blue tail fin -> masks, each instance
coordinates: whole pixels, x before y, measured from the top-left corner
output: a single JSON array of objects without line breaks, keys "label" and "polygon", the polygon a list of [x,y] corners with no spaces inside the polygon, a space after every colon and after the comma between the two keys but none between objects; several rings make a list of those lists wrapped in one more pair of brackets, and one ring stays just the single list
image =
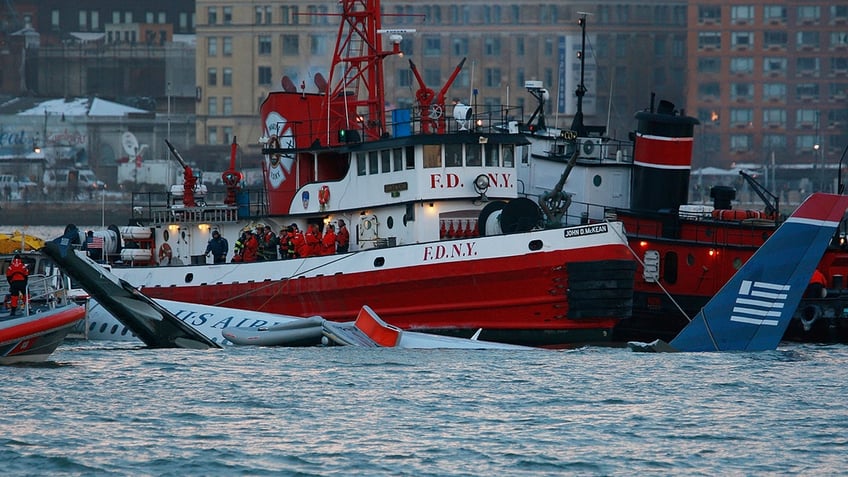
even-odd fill
[{"label": "blue tail fin", "polygon": [[676,337],[669,344],[677,351],[758,351],[776,349],[825,250],[848,207],[848,196],[817,193],[810,196],[778,229],[737,272]]}]

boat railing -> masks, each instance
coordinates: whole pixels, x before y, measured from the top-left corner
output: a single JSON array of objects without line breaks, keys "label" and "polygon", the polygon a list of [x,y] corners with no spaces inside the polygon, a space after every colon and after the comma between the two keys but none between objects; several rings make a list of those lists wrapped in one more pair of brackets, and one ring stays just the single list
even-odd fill
[{"label": "boat railing", "polygon": [[208,192],[202,199],[196,200],[196,206],[188,207],[183,204],[182,197],[168,192],[141,192],[133,193],[131,202],[132,220],[151,225],[160,225],[172,223],[193,223],[214,222],[218,223],[235,222],[241,219],[265,215],[267,211],[267,204],[264,199],[264,193],[259,190],[241,189],[236,196],[236,204],[228,205],[224,203],[226,192]]},{"label": "boat railing", "polygon": [[[29,276],[24,297],[21,303],[23,304],[24,315],[29,315],[33,307],[43,308],[44,307],[54,308],[59,305],[62,305],[68,302],[68,297],[64,286],[64,282],[56,275],[31,274]],[[2,283],[0,286],[0,296],[2,296],[4,304],[8,304],[11,297],[8,283]]]},{"label": "boat railing", "polygon": [[[478,107],[471,107],[471,112],[459,119],[455,117],[454,111],[457,106],[449,105],[443,110],[439,107],[431,107],[428,115],[423,115],[418,107],[398,108],[385,111],[385,133],[379,138],[370,138],[367,132],[375,130],[380,120],[373,120],[365,113],[350,119],[339,131],[330,131],[329,136],[314,137],[316,131],[326,131],[326,119],[320,119],[292,123],[290,132],[291,140],[281,138],[279,149],[294,151],[313,148],[317,145],[326,146],[328,141],[330,145],[367,142],[374,139],[445,133],[446,134],[481,133],[503,133],[505,124],[512,122],[519,123],[523,116],[523,107],[503,105],[482,105]],[[518,134],[517,127],[512,132]]]}]

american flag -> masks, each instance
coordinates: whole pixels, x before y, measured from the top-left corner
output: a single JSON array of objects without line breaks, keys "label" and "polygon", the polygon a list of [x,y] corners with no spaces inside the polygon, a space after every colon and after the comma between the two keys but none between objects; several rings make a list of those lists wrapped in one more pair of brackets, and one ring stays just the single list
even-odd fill
[{"label": "american flag", "polygon": [[88,246],[88,248],[102,249],[104,246],[104,240],[103,238],[98,236],[94,236],[91,242]]}]

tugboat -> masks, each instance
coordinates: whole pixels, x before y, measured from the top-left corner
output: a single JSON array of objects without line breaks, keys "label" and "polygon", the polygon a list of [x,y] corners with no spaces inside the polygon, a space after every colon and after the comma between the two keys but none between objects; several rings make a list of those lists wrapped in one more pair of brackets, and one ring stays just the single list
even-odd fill
[{"label": "tugboat", "polygon": [[[667,101],[658,101],[652,93],[648,109],[636,114],[637,129],[626,141],[608,137],[604,126],[587,125],[583,123],[582,101],[587,89],[581,82],[576,89],[577,111],[570,129],[549,128],[544,122],[544,110],[548,95],[541,82],[527,82],[527,90],[539,103],[530,123],[518,126],[531,140],[531,153],[526,165],[519,169],[519,181],[526,184],[526,196],[540,204],[549,222],[562,225],[612,219],[624,222],[628,242],[639,262],[635,279],[633,317],[617,324],[614,335],[615,341],[643,341],[658,338],[668,341],[673,338],[775,231],[782,221],[778,198],[743,171],[740,176],[763,201],[763,210],[738,210],[731,208],[737,194],[733,187],[718,186],[711,189],[712,205],[687,204],[693,147],[693,129],[698,122]],[[844,278],[848,272],[847,228],[844,220],[837,230],[818,267],[825,279],[824,292],[804,296],[785,334],[787,340],[817,342],[848,342],[848,295]],[[579,21],[585,40],[586,16]],[[585,49],[580,56],[581,72],[585,66]]]},{"label": "tugboat", "polygon": [[[519,194],[517,161],[529,143],[514,120],[506,131],[497,127],[516,113],[505,107],[476,111],[464,104],[444,104],[462,61],[438,93],[426,85],[411,61],[410,66],[419,84],[414,108],[388,111],[383,94],[383,60],[400,53],[401,31],[382,30],[379,0],[340,1],[341,24],[328,79],[316,74],[314,92],[283,77],[282,91],[271,92],[261,106],[264,188],[257,193],[241,188],[242,174],[235,170],[235,141],[230,169],[221,177],[228,191],[223,203],[213,204],[175,148],[171,151],[184,168],[184,181],[161,201],[150,199],[133,203],[134,225],[102,233],[116,235],[120,249],[104,250],[114,275],[155,298],[298,316],[320,315],[331,321],[348,321],[366,304],[388,323],[401,329],[467,337],[482,329],[481,340],[550,347],[611,340],[613,328],[631,315],[635,266],[620,221],[588,220],[579,224],[547,226],[540,206]],[[350,228],[349,249],[325,242],[326,247],[287,246],[265,249],[264,261],[252,261],[253,253],[227,254],[227,263],[213,263],[204,253],[214,230],[232,242],[261,228],[261,238],[291,233],[296,241],[300,231],[309,231],[302,240],[315,242],[331,228]],[[383,49],[386,34],[391,48]]]}]

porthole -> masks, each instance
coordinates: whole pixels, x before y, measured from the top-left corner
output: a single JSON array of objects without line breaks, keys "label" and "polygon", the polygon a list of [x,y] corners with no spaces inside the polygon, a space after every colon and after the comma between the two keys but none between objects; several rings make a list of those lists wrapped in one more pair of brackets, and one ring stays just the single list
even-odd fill
[{"label": "porthole", "polygon": [[392,229],[393,225],[393,217],[391,216],[390,215],[387,219],[387,227],[390,229]]},{"label": "porthole", "polygon": [[529,242],[528,247],[529,251],[536,251],[540,250],[543,246],[543,242],[540,240],[536,239]]},{"label": "porthole", "polygon": [[693,254],[689,253],[690,254],[687,254],[686,262],[688,266],[693,266],[695,263],[695,258]]},{"label": "porthole", "polygon": [[107,323],[103,323],[100,328],[99,332],[102,333],[104,333],[107,327]]},{"label": "porthole", "polygon": [[193,273],[187,273],[185,277],[185,283],[191,283],[193,280]]},{"label": "porthole", "polygon": [[116,323],[111,329],[110,334],[114,335],[117,331],[118,330],[118,326]]},{"label": "porthole", "polygon": [[595,175],[593,178],[593,183],[595,187],[599,187],[601,185],[602,181],[602,177],[599,175]]},{"label": "porthole", "polygon": [[384,257],[376,257],[374,261],[374,267],[381,267],[385,264],[385,260]]},{"label": "porthole", "polygon": [[164,230],[163,233],[163,239],[166,243],[169,239],[170,235],[168,230]]}]

